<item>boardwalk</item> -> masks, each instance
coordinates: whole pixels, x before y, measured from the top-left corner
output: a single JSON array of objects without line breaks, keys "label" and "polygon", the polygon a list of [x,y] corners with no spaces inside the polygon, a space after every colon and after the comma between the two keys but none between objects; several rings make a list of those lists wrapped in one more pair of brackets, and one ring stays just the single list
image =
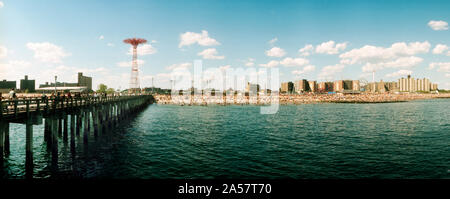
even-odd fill
[{"label": "boardwalk", "polygon": [[3,157],[10,154],[9,127],[11,123],[17,123],[26,125],[26,173],[28,177],[32,177],[33,173],[33,153],[32,149],[33,131],[33,125],[39,125],[44,124],[44,138],[49,149],[52,150],[52,161],[53,169],[57,170],[58,160],[58,138],[62,137],[65,143],[70,138],[71,149],[75,146],[75,136],[79,136],[83,132],[83,142],[88,143],[88,133],[93,132],[95,137],[100,133],[104,132],[113,127],[126,120],[143,109],[148,105],[154,102],[153,96],[149,95],[139,95],[137,96],[120,96],[90,97],[50,99],[46,98],[25,98],[13,100],[4,100],[0,101],[0,169],[3,168]]}]

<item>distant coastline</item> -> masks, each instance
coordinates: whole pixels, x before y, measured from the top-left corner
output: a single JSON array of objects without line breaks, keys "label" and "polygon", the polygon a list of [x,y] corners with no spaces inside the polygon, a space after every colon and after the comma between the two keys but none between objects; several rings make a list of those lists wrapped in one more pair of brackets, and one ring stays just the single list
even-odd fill
[{"label": "distant coastline", "polygon": [[379,94],[366,93],[362,94],[353,95],[327,94],[308,94],[298,95],[294,94],[274,96],[245,96],[241,95],[223,96],[197,95],[174,96],[168,95],[155,95],[155,98],[158,104],[185,105],[189,106],[192,105],[196,106],[219,105],[268,105],[272,104],[289,105],[312,104],[327,103],[350,103],[357,104],[380,103],[398,103],[411,101],[415,100],[434,99],[450,98],[450,94],[447,93],[443,94]]}]

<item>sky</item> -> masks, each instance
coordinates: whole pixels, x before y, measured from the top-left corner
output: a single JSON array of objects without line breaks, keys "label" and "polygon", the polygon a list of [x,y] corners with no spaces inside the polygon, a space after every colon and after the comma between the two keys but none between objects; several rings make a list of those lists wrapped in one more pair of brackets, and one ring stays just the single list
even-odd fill
[{"label": "sky", "polygon": [[102,83],[116,89],[127,89],[129,85],[131,59],[130,48],[123,40],[132,37],[146,38],[149,42],[138,49],[139,66],[141,87],[152,87],[152,77],[155,87],[170,88],[170,71],[181,68],[192,69],[195,60],[202,60],[203,68],[279,68],[281,81],[292,81],[300,79],[327,81],[342,79],[356,79],[372,81],[372,72],[375,71],[375,80],[394,81],[409,74],[416,78],[428,78],[442,89],[450,89],[450,31],[448,25],[450,18],[450,1],[409,1],[319,0],[312,1],[218,0],[158,0],[154,1],[134,0],[125,1],[107,0],[40,0],[0,0],[0,79],[19,80],[25,75],[41,84],[54,81],[55,74],[60,82],[77,82],[77,72],[93,77],[93,88]]}]

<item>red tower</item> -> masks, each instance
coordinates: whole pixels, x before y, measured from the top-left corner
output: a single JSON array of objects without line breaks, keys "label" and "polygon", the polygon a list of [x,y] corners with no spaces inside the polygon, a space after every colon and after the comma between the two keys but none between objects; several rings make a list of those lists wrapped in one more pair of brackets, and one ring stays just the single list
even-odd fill
[{"label": "red tower", "polygon": [[130,85],[129,92],[131,93],[135,93],[139,91],[140,90],[139,79],[139,74],[137,58],[137,49],[138,45],[146,43],[147,41],[146,39],[136,38],[130,38],[125,40],[124,39],[124,43],[131,44],[133,47],[133,54],[132,65],[130,81]]}]

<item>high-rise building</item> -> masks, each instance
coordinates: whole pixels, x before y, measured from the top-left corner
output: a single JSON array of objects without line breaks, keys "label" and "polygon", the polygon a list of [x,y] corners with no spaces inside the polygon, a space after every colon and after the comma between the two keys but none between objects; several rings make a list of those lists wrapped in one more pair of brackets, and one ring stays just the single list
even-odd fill
[{"label": "high-rise building", "polygon": [[411,78],[411,77],[409,74],[408,77],[399,79],[398,82],[399,91],[404,92],[410,92],[423,91],[428,92],[431,90],[432,90],[430,85],[431,85],[430,81],[426,78],[420,79]]},{"label": "high-rise building", "polygon": [[333,86],[333,82],[320,82],[318,85],[318,91],[321,92],[332,92],[334,88]]},{"label": "high-rise building", "polygon": [[313,93],[318,91],[317,81],[308,81],[309,89],[310,92],[314,92]]},{"label": "high-rise building", "polygon": [[345,80],[341,81],[343,82],[343,90],[353,90],[353,81],[351,80]]},{"label": "high-rise building", "polygon": [[293,93],[294,91],[294,83],[292,82],[282,82],[281,85],[281,92],[284,93]]},{"label": "high-rise building", "polygon": [[299,80],[295,81],[294,86],[294,88],[295,92],[299,93],[306,92],[310,90],[308,81],[305,79],[301,80]]},{"label": "high-rise building", "polygon": [[352,87],[354,91],[360,91],[361,90],[360,85],[360,81],[358,80],[353,80],[352,83]]},{"label": "high-rise building", "polygon": [[387,91],[385,87],[385,82],[384,84],[383,80],[379,80],[381,81],[377,83],[376,88],[377,86],[376,92],[383,93]]},{"label": "high-rise building", "polygon": [[20,90],[23,92],[27,91],[30,92],[35,92],[35,80],[29,80],[27,75],[25,75],[24,79],[21,79],[20,82]]},{"label": "high-rise building", "polygon": [[334,89],[332,89],[336,92],[342,92],[344,89],[344,81],[342,80],[338,80],[334,82]]},{"label": "high-rise building", "polygon": [[251,84],[249,81],[246,86],[245,91],[249,93],[255,93],[259,92],[260,88],[261,87],[257,84]]}]

